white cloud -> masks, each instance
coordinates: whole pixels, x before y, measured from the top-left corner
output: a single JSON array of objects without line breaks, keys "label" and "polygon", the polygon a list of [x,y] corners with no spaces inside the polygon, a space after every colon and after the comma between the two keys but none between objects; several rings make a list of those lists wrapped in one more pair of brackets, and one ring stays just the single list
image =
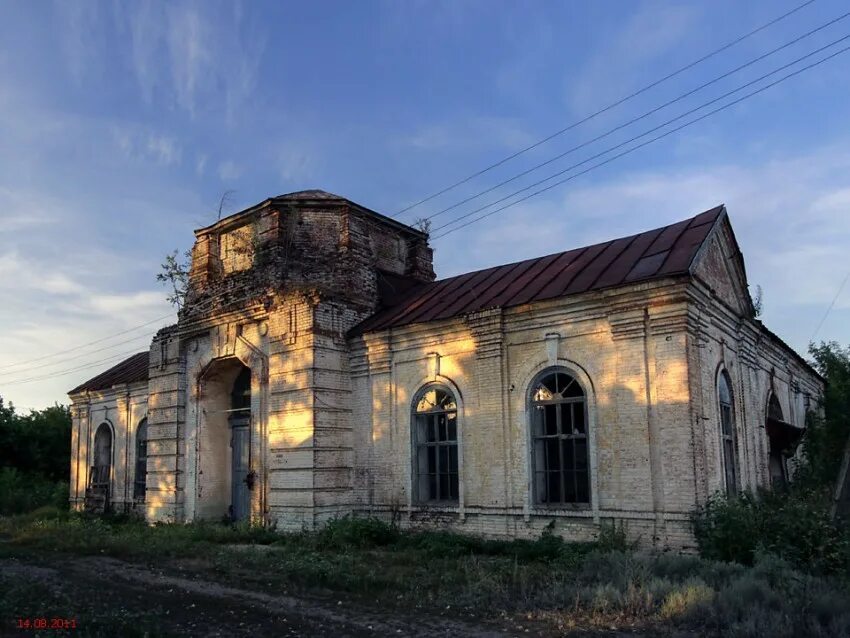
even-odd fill
[{"label": "white cloud", "polygon": [[649,62],[668,52],[687,37],[692,46],[699,17],[700,10],[693,6],[663,4],[652,2],[641,6],[619,30],[594,39],[599,43],[599,49],[591,55],[579,74],[566,78],[566,91],[567,101],[577,114],[585,115],[626,94],[637,88],[643,79],[643,70],[649,67]]},{"label": "white cloud", "polygon": [[168,166],[180,161],[181,152],[179,144],[173,138],[155,135],[149,135],[147,143],[147,152],[152,157],[160,164]]},{"label": "white cloud", "polygon": [[288,147],[281,152],[279,157],[280,169],[280,175],[284,181],[297,183],[303,182],[311,177],[314,173],[314,165],[313,156],[302,150],[292,147]]},{"label": "white cloud", "polygon": [[149,161],[162,166],[168,166],[180,164],[182,156],[182,148],[176,138],[141,126],[122,124],[112,124],[109,129],[114,144],[127,159]]},{"label": "white cloud", "polygon": [[198,10],[194,8],[171,6],[168,16],[168,43],[170,54],[172,77],[178,103],[188,111],[194,112],[199,86],[207,79],[203,76],[211,71],[210,66],[213,61],[211,29]]},{"label": "white cloud", "polygon": [[35,285],[37,290],[49,292],[52,286],[48,285],[46,289],[42,284],[42,278],[34,274],[28,264],[15,252],[10,252],[0,255],[0,289],[6,288],[8,291],[13,285],[16,287],[22,284],[28,287]]},{"label": "white cloud", "polygon": [[145,101],[150,103],[153,97],[154,89],[158,81],[158,70],[164,48],[163,44],[164,34],[162,26],[164,21],[160,5],[147,0],[139,0],[131,5],[125,5],[125,10],[130,12],[127,17],[130,34],[130,49],[132,66],[137,81]]},{"label": "white cloud", "polygon": [[192,115],[201,107],[221,106],[229,119],[254,92],[259,64],[265,48],[265,36],[245,26],[243,13],[238,6],[188,1],[178,4],[140,2],[122,5],[121,19],[128,24],[131,43],[130,53],[132,69],[144,99],[149,103],[159,97],[167,99]]},{"label": "white cloud", "polygon": [[5,232],[18,231],[49,224],[57,219],[52,207],[25,197],[7,187],[0,186],[0,223]]},{"label": "white cloud", "polygon": [[208,159],[207,154],[198,154],[196,158],[195,171],[198,176],[202,176],[204,175]]},{"label": "white cloud", "polygon": [[56,31],[62,35],[60,40],[64,54],[64,58],[75,81],[80,84],[91,71],[99,66],[97,49],[98,40],[95,34],[99,28],[98,4],[83,2],[59,2],[54,5],[57,10],[56,20],[62,27]]},{"label": "white cloud", "polygon": [[220,163],[217,171],[219,178],[223,181],[232,181],[238,179],[242,173],[241,168],[236,163],[231,160],[227,160]]},{"label": "white cloud", "polygon": [[490,149],[494,148],[516,150],[535,142],[534,136],[516,119],[496,116],[476,116],[449,123],[441,123],[428,125],[401,139],[402,144],[418,150],[428,151],[454,149]]},{"label": "white cloud", "polygon": [[[559,195],[530,200],[435,242],[440,277],[568,249],[639,232],[683,219],[724,202],[744,255],[750,284],[763,285],[766,324],[802,351],[850,266],[847,257],[850,240],[850,190],[846,186],[846,175],[850,167],[850,154],[839,147],[794,157],[783,157],[756,167],[731,163],[638,172],[588,185],[576,185]],[[837,317],[850,318],[850,294],[846,293],[837,300],[832,319],[819,335],[850,342],[850,322],[841,323]],[[476,241],[468,242],[474,232]]]},{"label": "white cloud", "polygon": [[144,316],[154,309],[159,314],[164,306],[163,302],[164,294],[163,290],[153,290],[151,291],[141,291],[122,294],[95,294],[91,296],[89,302],[93,310],[97,312],[138,317]]}]

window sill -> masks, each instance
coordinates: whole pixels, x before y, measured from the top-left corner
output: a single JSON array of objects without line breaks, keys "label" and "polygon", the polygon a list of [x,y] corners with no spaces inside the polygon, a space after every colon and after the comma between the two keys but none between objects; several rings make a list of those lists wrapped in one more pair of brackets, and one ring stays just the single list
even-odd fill
[{"label": "window sill", "polygon": [[456,501],[434,501],[436,502],[422,503],[416,503],[411,506],[411,511],[418,512],[459,512],[459,503]]},{"label": "window sill", "polygon": [[567,513],[579,511],[590,511],[593,506],[589,503],[579,503],[547,504],[536,504],[532,506],[531,513]]}]

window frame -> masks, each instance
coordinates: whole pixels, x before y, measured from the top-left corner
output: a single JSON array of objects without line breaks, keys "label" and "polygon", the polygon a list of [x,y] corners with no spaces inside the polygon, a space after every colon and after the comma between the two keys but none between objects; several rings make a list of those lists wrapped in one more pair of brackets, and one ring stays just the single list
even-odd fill
[{"label": "window frame", "polygon": [[[462,483],[461,478],[462,461],[461,456],[461,405],[458,392],[444,383],[428,383],[420,388],[415,394],[411,404],[410,419],[411,449],[411,504],[424,507],[459,507],[462,501],[461,494]],[[448,421],[446,425],[446,439],[441,441],[437,430],[433,441],[420,441],[419,419],[424,417],[429,419],[454,413],[455,423],[455,439],[448,438]],[[433,473],[423,472],[420,466],[420,451],[422,447],[435,447],[436,479],[435,484],[437,498],[421,498],[423,477]],[[445,410],[439,409],[423,411],[417,411],[418,405],[425,395],[432,391],[441,391],[446,393],[454,403],[454,410]],[[447,448],[447,458],[449,462],[449,471],[442,473],[448,476],[449,483],[448,488],[451,496],[452,478],[454,475],[456,498],[442,498],[440,486],[440,448]],[[455,471],[451,472],[451,460],[452,448],[457,459]],[[438,428],[438,422],[430,422],[428,427]]]},{"label": "window frame", "polygon": [[[135,441],[135,463],[133,487],[133,497],[136,502],[144,502],[146,495],[146,486],[147,464],[148,455],[147,450],[148,440],[148,421],[146,416],[140,421],[136,430]],[[144,460],[144,469],[140,476],[140,464],[142,457]],[[142,455],[142,446],[144,446],[144,454]]]},{"label": "window frame", "polygon": [[[593,465],[591,461],[593,436],[591,432],[590,401],[588,390],[580,375],[570,368],[558,365],[547,367],[535,374],[528,386],[526,396],[526,407],[529,451],[528,456],[529,477],[532,507],[540,509],[589,509],[594,507],[595,489],[593,471]],[[542,501],[538,484],[538,471],[536,459],[536,451],[537,441],[553,440],[583,440],[585,452],[584,467],[587,495],[586,500],[564,501],[566,476],[572,470],[573,475],[573,493],[577,495],[578,487],[575,446],[573,446],[573,469],[569,471],[563,463],[563,445],[559,444],[559,459],[561,479],[561,501]],[[556,425],[558,433],[554,435],[535,435],[535,410],[538,405],[574,405],[581,402],[584,431],[580,436],[575,434],[565,435],[562,431],[562,425]],[[534,399],[535,390],[548,376],[561,373],[572,379],[581,392],[581,397],[563,397],[559,400],[539,402]],[[561,420],[560,411],[556,409],[556,424]]]},{"label": "window frame", "polygon": [[[788,485],[789,477],[787,462],[787,458],[783,451],[774,447],[774,442],[771,436],[767,434],[768,458],[767,456],[768,465],[767,472],[770,489],[783,488]],[[771,389],[769,392],[765,417],[765,423],[771,418],[785,423],[784,413],[781,403],[776,393]],[[779,480],[775,480],[771,466],[775,459],[778,462],[780,471]]]},{"label": "window frame", "polygon": [[[735,411],[735,396],[731,376],[726,369],[722,368],[719,373],[716,389],[716,393],[718,404],[718,431],[720,439],[720,452],[723,487],[727,496],[733,496],[738,493],[739,489],[737,426]],[[721,389],[721,384],[725,384],[729,397],[729,402],[724,401]]]},{"label": "window frame", "polygon": [[[95,430],[92,440],[92,446],[91,469],[89,477],[89,483],[91,487],[106,487],[107,489],[111,488],[114,460],[115,440],[115,436],[112,424],[107,420],[103,420]],[[107,464],[98,465],[98,438],[102,433],[108,437],[109,446]]]}]

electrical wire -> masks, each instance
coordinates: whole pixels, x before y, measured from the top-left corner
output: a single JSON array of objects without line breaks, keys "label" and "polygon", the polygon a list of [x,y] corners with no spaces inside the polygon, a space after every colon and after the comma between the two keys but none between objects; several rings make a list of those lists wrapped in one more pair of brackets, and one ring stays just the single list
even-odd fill
[{"label": "electrical wire", "polygon": [[850,270],[844,278],[830,304],[825,313],[818,324],[809,341],[809,343],[813,343],[815,338],[819,332],[828,317],[845,286],[850,276]]},{"label": "electrical wire", "polygon": [[[16,370],[4,372],[0,372],[0,377],[7,377],[13,375],[18,375],[22,373],[28,373],[31,371],[60,365],[72,361],[77,360],[80,355],[76,355],[69,357],[44,363],[21,370]],[[134,342],[143,339],[150,340],[155,333],[145,333],[129,339],[124,340],[108,346],[85,352],[83,356],[87,356],[108,350]]]},{"label": "electrical wire", "polygon": [[29,364],[85,348],[131,332],[164,320],[173,317],[175,313],[170,313],[142,324],[133,327],[120,332],[63,350],[53,352],[49,354],[27,360],[0,366],[0,370],[4,370],[10,368]]},{"label": "electrical wire", "polygon": [[436,240],[472,224],[567,182],[631,153],[643,147],[660,140],[668,136],[757,95],[783,82],[842,54],[848,51],[850,47],[846,47],[826,57],[791,73],[750,93],[653,138],[592,166],[580,172],[534,192],[522,198],[488,213],[482,215],[432,238],[432,240]]},{"label": "electrical wire", "polygon": [[4,382],[2,386],[11,386],[49,379],[62,377],[81,370],[101,365],[105,363],[118,359],[126,358],[139,353],[137,349],[111,356],[97,361],[91,362],[72,368],[47,374],[23,379],[19,379],[9,382]]},{"label": "electrical wire", "polygon": [[709,53],[624,97],[565,127],[510,155],[400,210],[389,217],[397,217],[460,186],[557,137],[621,105],[730,48],[783,20],[811,4],[816,0],[808,0],[794,8],[751,31],[710,52]]},{"label": "electrical wire", "polygon": [[666,108],[718,82],[775,54],[817,33],[850,16],[850,11],[793,39],[714,78],[674,98],[591,139],[572,147],[564,152],[515,175],[491,187],[463,199],[424,218],[430,220],[480,197],[559,160],[577,151],[605,138]]},{"label": "electrical wire", "polygon": [[567,167],[540,180],[460,216],[434,229],[435,232],[453,225],[458,222],[484,210],[553,179],[598,158],[667,126],[679,120],[757,83],[808,58],[834,46],[839,43],[850,38],[850,35],[845,35],[817,49],[795,59],[759,77],[749,81],[725,93],[639,134]]}]

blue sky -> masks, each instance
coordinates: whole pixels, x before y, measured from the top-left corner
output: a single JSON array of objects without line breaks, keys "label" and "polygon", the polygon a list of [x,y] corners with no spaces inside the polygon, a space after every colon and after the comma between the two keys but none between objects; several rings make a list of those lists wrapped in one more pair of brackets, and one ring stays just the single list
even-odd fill
[{"label": "blue sky", "polygon": [[[170,309],[155,275],[166,252],[191,246],[193,228],[213,222],[222,192],[233,190],[229,213],[283,192],[323,187],[387,214],[394,212],[626,95],[803,2],[595,2],[419,1],[391,2],[7,2],[0,5],[0,325],[0,395],[27,409],[66,400],[66,390],[115,362],[106,359],[142,349]],[[745,257],[751,286],[763,286],[765,323],[802,353],[850,267],[850,72],[849,52],[681,132],[435,242],[436,270],[441,277],[637,232],[690,216],[721,202],[726,204]],[[618,125],[849,10],[840,0],[818,0],[777,25],[474,181],[399,217],[404,221],[430,214]],[[849,33],[850,17],[641,122],[511,185],[435,219],[437,225],[616,144]],[[850,343],[850,283],[816,337]],[[40,357],[147,323],[148,327],[55,358]]]}]

